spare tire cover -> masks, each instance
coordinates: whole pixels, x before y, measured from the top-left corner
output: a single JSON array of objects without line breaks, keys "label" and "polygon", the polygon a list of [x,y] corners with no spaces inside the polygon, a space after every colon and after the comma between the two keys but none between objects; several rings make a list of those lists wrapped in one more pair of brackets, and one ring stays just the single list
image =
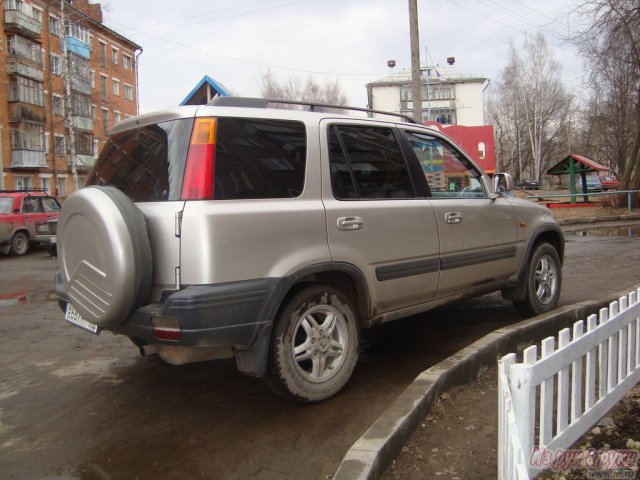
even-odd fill
[{"label": "spare tire cover", "polygon": [[134,309],[142,305],[148,299],[152,277],[152,258],[145,217],[123,192],[113,187],[91,186],[77,191],[64,202],[57,231],[58,259],[64,288],[74,306],[85,320],[100,326],[114,326],[128,318]]}]

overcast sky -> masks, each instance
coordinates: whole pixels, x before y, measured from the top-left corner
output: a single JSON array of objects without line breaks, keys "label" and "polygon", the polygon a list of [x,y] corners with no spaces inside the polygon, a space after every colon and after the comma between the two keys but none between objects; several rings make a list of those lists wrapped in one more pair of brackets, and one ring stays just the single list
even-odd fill
[{"label": "overcast sky", "polygon": [[[395,72],[410,67],[408,0],[154,0],[149,2],[125,0],[106,0],[101,2],[106,25],[144,47],[139,61],[140,113],[178,105],[205,74],[242,96],[260,96],[260,78],[269,68],[279,80],[294,75],[304,79],[311,74],[318,80],[338,80],[352,106],[366,106],[366,84],[389,74],[388,59],[396,60]],[[579,93],[582,76],[582,64],[574,48],[562,40],[575,28],[575,15],[571,13],[579,2],[575,0],[418,0],[421,64],[445,65],[447,57],[455,56],[455,72],[484,75],[495,81],[506,64],[509,40],[521,47],[525,32],[532,34],[541,31],[553,48],[555,57],[563,66],[563,78],[568,85]]]}]

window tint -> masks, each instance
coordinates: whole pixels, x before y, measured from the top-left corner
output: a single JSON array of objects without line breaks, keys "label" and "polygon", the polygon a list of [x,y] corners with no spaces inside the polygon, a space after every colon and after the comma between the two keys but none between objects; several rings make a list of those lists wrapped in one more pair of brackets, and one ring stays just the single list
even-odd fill
[{"label": "window tint", "polygon": [[456,197],[486,197],[484,188],[480,179],[481,175],[465,157],[447,143],[439,139],[425,134],[414,132],[406,132],[409,140],[420,163],[428,183],[432,196],[436,198],[443,197],[449,198]]},{"label": "window tint", "polygon": [[341,199],[404,198],[413,198],[413,191],[405,162],[392,130],[388,128],[362,126],[334,125],[329,129],[329,143],[332,187],[336,198]]},{"label": "window tint", "polygon": [[306,155],[306,130],[304,124],[293,121],[228,118],[219,118],[216,136],[215,176],[214,199],[233,199],[286,198],[301,196],[304,186]]},{"label": "window tint", "polygon": [[144,202],[168,200],[176,200],[180,198],[186,157],[194,119],[183,119],[156,124],[130,130],[111,136],[105,145],[96,163],[95,169],[87,180],[87,185],[112,185],[125,193],[135,202]]}]

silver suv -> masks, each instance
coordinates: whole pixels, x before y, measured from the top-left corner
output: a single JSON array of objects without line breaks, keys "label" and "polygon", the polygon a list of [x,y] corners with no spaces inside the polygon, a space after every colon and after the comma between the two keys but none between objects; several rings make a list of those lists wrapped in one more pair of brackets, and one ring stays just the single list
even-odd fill
[{"label": "silver suv", "polygon": [[412,122],[333,113],[272,108],[269,100],[226,97],[205,106],[186,107],[132,118],[116,125],[88,181],[88,186],[70,196],[64,204],[58,230],[59,270],[55,288],[67,321],[96,333],[105,330],[128,336],[146,354],[157,354],[172,365],[234,356],[239,371],[264,378],[273,390],[284,397],[303,402],[321,401],[337,393],[347,383],[357,361],[360,332],[365,328],[499,289],[524,315],[535,315],[555,308],[560,294],[564,236],[547,209],[509,195],[513,182],[509,174],[486,175],[443,134]]}]

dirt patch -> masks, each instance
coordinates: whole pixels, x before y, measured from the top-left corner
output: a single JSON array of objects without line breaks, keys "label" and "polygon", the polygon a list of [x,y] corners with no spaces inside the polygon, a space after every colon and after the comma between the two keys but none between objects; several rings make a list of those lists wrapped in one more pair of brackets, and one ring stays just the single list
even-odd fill
[{"label": "dirt patch", "polygon": [[[434,479],[453,480],[488,479],[497,477],[497,435],[498,419],[497,370],[494,368],[484,373],[473,385],[457,387],[442,395],[403,448],[400,454],[383,476],[383,480],[413,480]],[[578,450],[611,451],[609,450],[640,452],[640,386],[636,386],[610,411],[571,448]],[[539,480],[585,480],[589,478],[587,468],[544,472],[535,478]],[[603,478],[618,478],[611,476]]]}]

